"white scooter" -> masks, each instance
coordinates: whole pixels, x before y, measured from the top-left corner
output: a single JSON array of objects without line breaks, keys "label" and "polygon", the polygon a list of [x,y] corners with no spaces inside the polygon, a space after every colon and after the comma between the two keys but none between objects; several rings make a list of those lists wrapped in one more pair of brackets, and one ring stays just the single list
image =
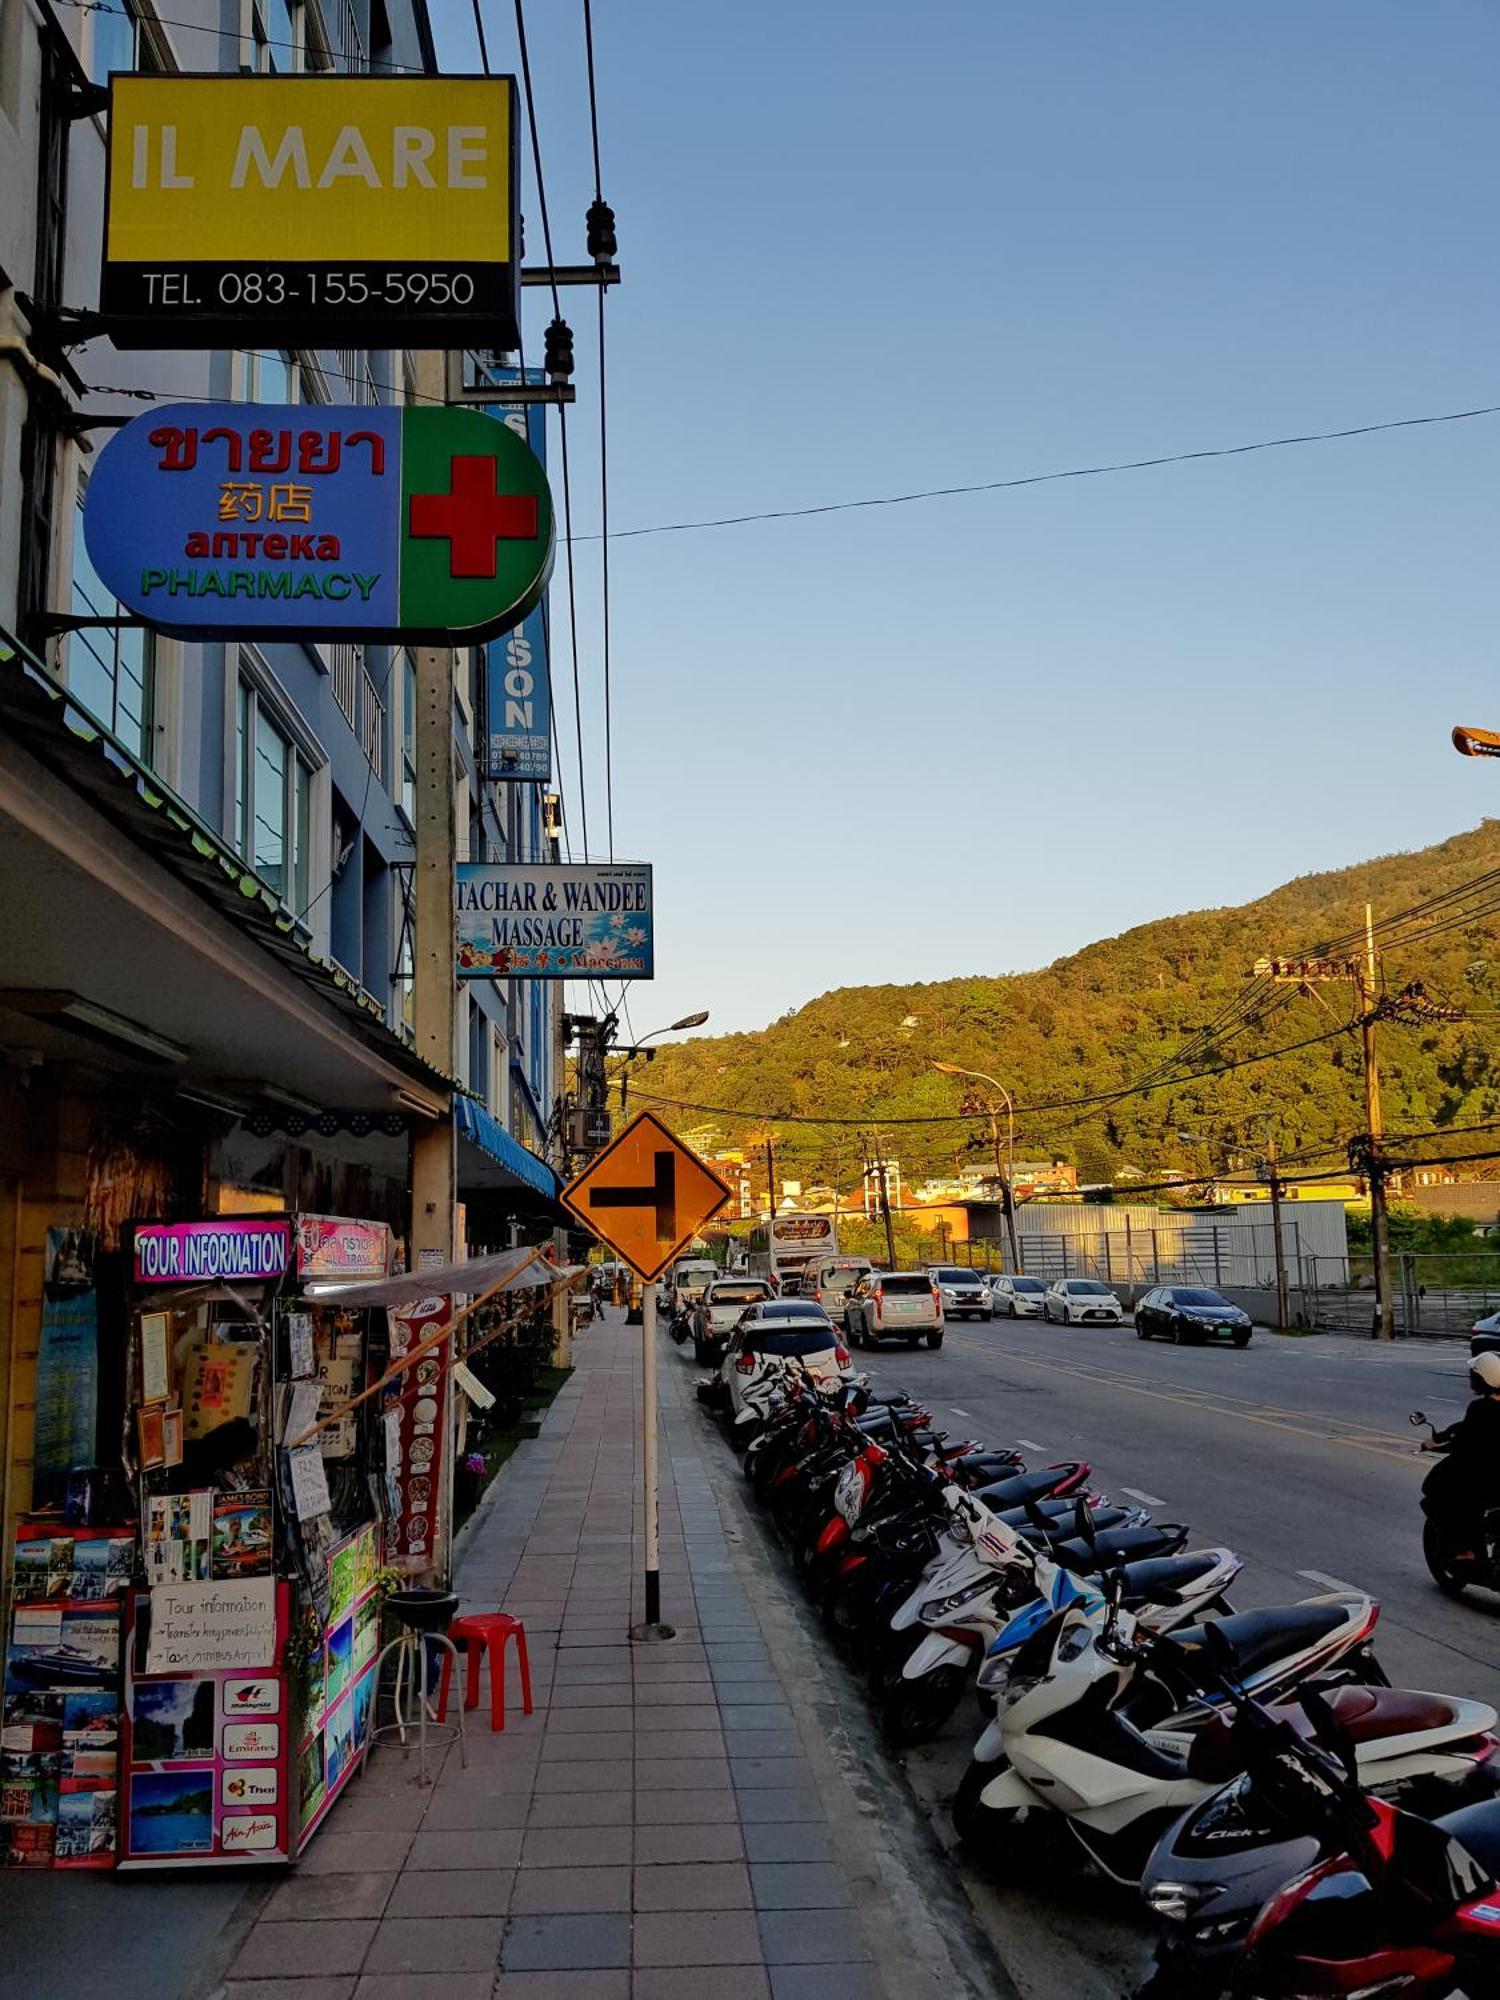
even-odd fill
[{"label": "white scooter", "polygon": [[[982,1735],[953,1807],[960,1836],[1003,1853],[1024,1830],[1029,1840],[1039,1822],[1062,1825],[1095,1864],[1114,1880],[1136,1887],[1160,1836],[1176,1817],[1224,1783],[1223,1770],[1200,1778],[1193,1767],[1194,1735],[1226,1702],[1215,1693],[1202,1626],[1177,1638],[1137,1638],[1137,1619],[1119,1608],[1117,1583],[1110,1579],[1110,1605],[1102,1615],[1077,1604],[1054,1615],[1017,1654],[1011,1670],[1007,1706]],[[1219,1620],[1214,1655],[1233,1649],[1242,1691],[1260,1701],[1312,1680],[1366,1643],[1379,1608],[1362,1593],[1336,1593],[1288,1607]],[[1180,1690],[1155,1687],[1167,1655],[1180,1655],[1179,1663],[1201,1691],[1179,1708]],[[1158,1727],[1148,1718],[1163,1703],[1173,1712]]]}]

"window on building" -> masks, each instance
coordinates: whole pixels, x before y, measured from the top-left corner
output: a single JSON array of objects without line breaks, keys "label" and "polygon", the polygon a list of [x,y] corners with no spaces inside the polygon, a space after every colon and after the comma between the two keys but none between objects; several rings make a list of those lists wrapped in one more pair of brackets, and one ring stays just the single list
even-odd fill
[{"label": "window on building", "polygon": [[260,74],[289,74],[302,72],[307,66],[306,10],[302,0],[242,0],[244,23],[241,66]]},{"label": "window on building", "polygon": [[415,825],[416,757],[416,721],[417,689],[415,663],[411,649],[402,649],[400,657],[401,711],[401,748],[399,773],[399,803],[408,820]]},{"label": "window on building", "polygon": [[301,919],[307,913],[311,901],[312,771],[251,682],[242,677],[238,684],[236,764],[236,847],[243,858]]},{"label": "window on building", "polygon": [[295,403],[303,399],[298,394],[302,376],[302,365],[298,357],[290,352],[273,350],[269,351],[247,351],[241,354],[242,401],[269,403]]},{"label": "window on building", "polygon": [[130,71],[137,68],[138,20],[126,0],[98,0],[86,17],[90,23],[89,75],[95,83],[106,83],[111,71]]},{"label": "window on building", "polygon": [[[155,635],[138,627],[98,625],[71,632],[66,645],[66,671],[69,688],[94,717],[120,739],[133,754],[150,762],[155,684]],[[100,581],[89,558],[84,538],[81,498],[75,517],[69,611],[74,616],[91,619],[111,619],[129,615]]]}]

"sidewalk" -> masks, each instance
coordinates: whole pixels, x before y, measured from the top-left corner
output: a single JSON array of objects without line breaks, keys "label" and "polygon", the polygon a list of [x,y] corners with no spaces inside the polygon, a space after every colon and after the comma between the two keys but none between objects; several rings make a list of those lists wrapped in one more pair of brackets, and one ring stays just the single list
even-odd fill
[{"label": "sidewalk", "polygon": [[787,1614],[744,1586],[755,1557],[731,1549],[733,1508],[714,1496],[729,1455],[692,1404],[692,1373],[665,1339],[660,1363],[663,1615],[678,1629],[674,1642],[631,1645],[626,1628],[640,1616],[639,1333],[612,1311],[576,1342],[576,1372],[548,1414],[541,1436],[510,1461],[463,1553],[458,1581],[467,1607],[504,1608],[526,1620],[536,1712],[523,1718],[513,1666],[504,1734],[489,1732],[487,1703],[469,1714],[468,1767],[450,1750],[436,1784],[423,1791],[400,1750],[380,1749],[293,1875],[273,1892],[229,1969],[223,2000],[626,2000],[860,2000],[962,1989],[917,1889],[903,1929],[892,1928],[891,1903],[903,1894],[871,1859],[853,1792],[833,1768],[811,1675],[786,1664],[808,1641],[776,1626]]}]

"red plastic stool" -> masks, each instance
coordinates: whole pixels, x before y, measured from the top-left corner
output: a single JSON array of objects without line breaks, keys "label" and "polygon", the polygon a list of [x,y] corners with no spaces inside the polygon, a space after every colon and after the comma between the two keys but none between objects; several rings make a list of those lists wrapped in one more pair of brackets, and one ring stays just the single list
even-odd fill
[{"label": "red plastic stool", "polygon": [[[523,1621],[499,1611],[492,1614],[471,1614],[454,1619],[449,1629],[449,1639],[465,1648],[466,1661],[464,1709],[475,1709],[479,1703],[478,1675],[483,1654],[488,1652],[491,1686],[491,1721],[493,1731],[505,1730],[505,1647],[513,1636],[516,1643],[524,1711],[529,1716],[533,1711],[527,1642]],[[445,1717],[452,1675],[452,1655],[445,1653],[437,1713],[439,1722]]]}]

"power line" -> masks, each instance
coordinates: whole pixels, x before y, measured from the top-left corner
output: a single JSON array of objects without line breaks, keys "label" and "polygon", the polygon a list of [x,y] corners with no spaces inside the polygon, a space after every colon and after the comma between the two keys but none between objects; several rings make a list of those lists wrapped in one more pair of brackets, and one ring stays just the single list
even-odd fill
[{"label": "power line", "polygon": [[[1344,1024],[1292,1043],[1190,1073],[1137,1082],[1115,1090],[1049,1102],[1015,1105],[1014,1116],[1036,1116],[1059,1110],[1106,1105],[1157,1090],[1174,1089],[1186,1083],[1226,1073],[1284,1056],[1343,1036],[1348,1030]],[[703,1104],[641,1091],[640,1096],[669,1107],[755,1122],[817,1126],[857,1127],[870,1125],[875,1114],[867,1112],[858,1116],[824,1116]],[[901,1127],[966,1124],[974,1122],[971,1113],[916,1116],[882,1116],[877,1120],[882,1126]]]},{"label": "power line", "polygon": [[[812,505],[795,506],[727,516],[675,521],[613,531],[614,540],[739,526],[770,521],[808,518],[851,511],[901,506],[943,498],[972,496],[1064,481],[1091,478],[1355,438],[1397,430],[1456,423],[1500,413],[1500,403],[1451,412],[1382,421],[1312,433],[1287,435],[1230,446],[1167,453],[1130,461],[1116,461],[1030,475]],[[579,539],[600,539],[592,534]]]}]

